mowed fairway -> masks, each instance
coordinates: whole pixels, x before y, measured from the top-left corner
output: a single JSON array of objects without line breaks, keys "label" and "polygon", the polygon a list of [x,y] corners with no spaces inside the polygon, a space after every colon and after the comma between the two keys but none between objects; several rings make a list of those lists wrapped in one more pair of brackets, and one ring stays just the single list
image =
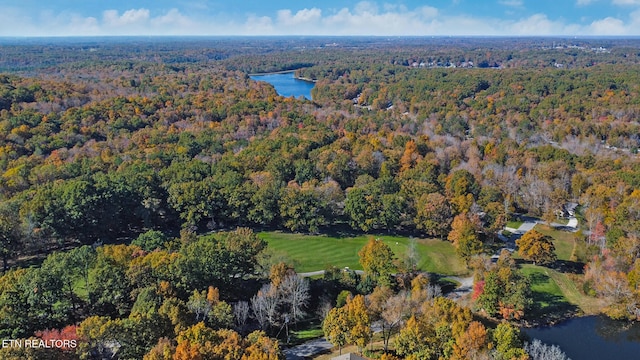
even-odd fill
[{"label": "mowed fairway", "polygon": [[558,230],[549,227],[545,225],[537,224],[534,229],[545,235],[550,236],[553,240],[554,245],[556,250],[556,254],[559,260],[570,260],[571,255],[573,248],[575,234],[570,232]]},{"label": "mowed fairway", "polygon": [[[274,251],[284,253],[295,263],[297,272],[307,272],[323,270],[329,266],[346,267],[353,269],[362,269],[358,261],[358,252],[366,243],[372,235],[365,235],[354,237],[342,237],[338,238],[322,235],[307,235],[276,232],[261,232],[258,236],[265,240]],[[417,250],[420,256],[419,268],[429,272],[448,275],[459,275],[467,272],[465,266],[458,258],[452,245],[448,242],[432,239],[417,239]],[[383,240],[395,253],[396,257],[400,258],[406,253],[410,239],[406,237],[376,235],[375,237]]]}]

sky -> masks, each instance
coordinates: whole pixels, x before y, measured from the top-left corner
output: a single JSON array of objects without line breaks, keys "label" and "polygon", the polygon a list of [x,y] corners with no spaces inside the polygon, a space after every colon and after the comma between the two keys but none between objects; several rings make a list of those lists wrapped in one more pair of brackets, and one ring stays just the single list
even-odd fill
[{"label": "sky", "polygon": [[426,1],[404,0],[375,1],[243,0],[213,1],[209,0],[0,0],[0,37],[29,36],[211,35],[304,35],[459,36],[640,36],[640,0],[440,0]]}]

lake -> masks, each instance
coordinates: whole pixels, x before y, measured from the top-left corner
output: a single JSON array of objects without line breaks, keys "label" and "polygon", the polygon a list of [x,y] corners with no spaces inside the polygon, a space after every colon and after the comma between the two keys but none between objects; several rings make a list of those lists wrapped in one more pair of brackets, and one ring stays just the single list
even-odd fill
[{"label": "lake", "polygon": [[640,324],[612,320],[604,317],[596,316],[590,316],[571,319],[554,326],[528,329],[522,329],[529,337],[538,339],[547,344],[558,345],[567,356],[574,360],[605,359],[609,360],[622,359],[640,359]]},{"label": "lake", "polygon": [[315,83],[298,79],[296,79],[293,72],[287,72],[285,73],[278,73],[258,75],[251,75],[250,78],[257,81],[264,81],[272,84],[279,95],[286,97],[294,96],[295,97],[303,96],[307,99],[311,100],[311,90],[315,85]]}]

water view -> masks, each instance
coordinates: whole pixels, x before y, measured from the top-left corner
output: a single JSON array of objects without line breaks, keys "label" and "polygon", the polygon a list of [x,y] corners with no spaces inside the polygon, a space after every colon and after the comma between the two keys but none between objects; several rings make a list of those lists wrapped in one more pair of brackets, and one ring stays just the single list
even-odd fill
[{"label": "water view", "polygon": [[286,97],[294,96],[295,97],[303,96],[307,99],[311,100],[311,90],[315,85],[315,83],[295,78],[294,72],[288,72],[284,73],[278,73],[259,75],[251,75],[251,79],[258,81],[264,81],[272,84],[279,95]]},{"label": "water view", "polygon": [[555,326],[529,329],[523,330],[529,337],[538,339],[545,343],[559,346],[572,360],[607,359],[637,359],[640,354],[640,324],[618,321],[614,321],[603,317],[592,316],[572,319]]}]

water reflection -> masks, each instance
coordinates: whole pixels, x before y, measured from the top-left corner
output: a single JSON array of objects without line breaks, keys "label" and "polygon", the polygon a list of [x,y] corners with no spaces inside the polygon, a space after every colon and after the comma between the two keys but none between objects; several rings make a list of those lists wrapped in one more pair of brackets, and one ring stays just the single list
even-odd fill
[{"label": "water reflection", "polygon": [[529,329],[523,330],[531,339],[536,338],[548,344],[560,346],[567,356],[575,360],[586,359],[640,359],[640,324],[623,321],[614,321],[604,317],[590,317],[576,318],[554,326]]},{"label": "water reflection", "polygon": [[[640,343],[640,325],[634,322],[622,321],[617,321],[604,317],[596,317],[595,329],[596,333],[606,340],[612,342],[627,341]],[[638,354],[639,358],[640,354]]]}]

